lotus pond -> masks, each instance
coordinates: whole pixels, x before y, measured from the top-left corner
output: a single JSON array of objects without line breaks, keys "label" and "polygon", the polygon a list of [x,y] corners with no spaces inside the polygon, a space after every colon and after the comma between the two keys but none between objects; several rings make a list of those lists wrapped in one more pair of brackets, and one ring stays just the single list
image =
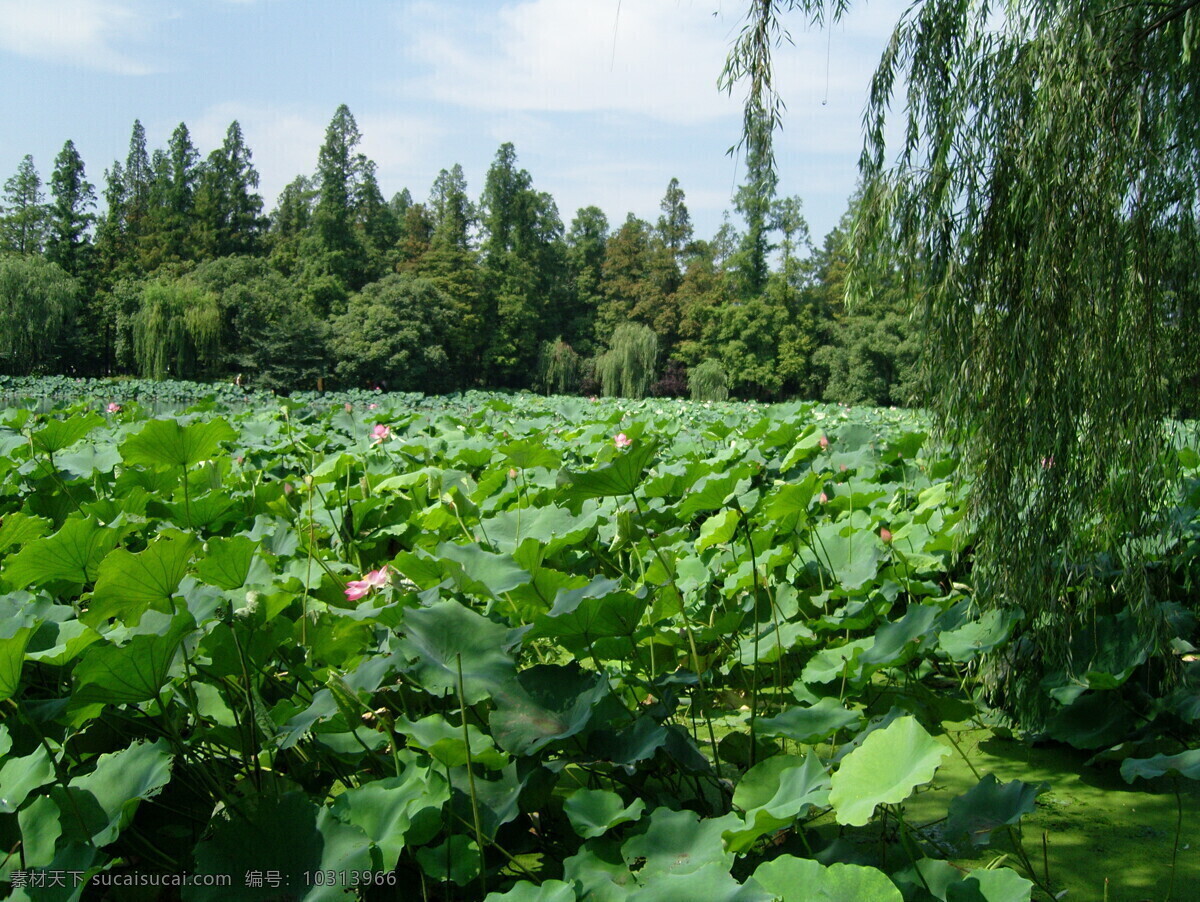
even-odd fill
[{"label": "lotus pond", "polygon": [[[198,389],[56,382],[0,384],[13,401],[0,415],[0,894],[13,899],[203,899],[840,900],[1187,899],[1198,879],[1196,621],[1187,590],[1196,548],[1194,481],[1181,483],[1178,532],[1162,557],[1178,574],[1179,596],[1164,600],[1183,677],[1165,697],[1146,695],[1147,659],[1116,612],[1078,642],[1088,678],[1043,682],[1055,710],[1039,735],[1025,735],[994,708],[981,660],[1004,649],[1019,625],[1016,612],[980,611],[972,599],[970,526],[957,461],[928,438],[929,426],[917,412],[825,406],[632,402],[471,394],[442,399],[389,395],[203,397]],[[1184,477],[1194,477],[1200,456],[1180,448]],[[174,392],[181,414],[165,419],[158,401]]]}]

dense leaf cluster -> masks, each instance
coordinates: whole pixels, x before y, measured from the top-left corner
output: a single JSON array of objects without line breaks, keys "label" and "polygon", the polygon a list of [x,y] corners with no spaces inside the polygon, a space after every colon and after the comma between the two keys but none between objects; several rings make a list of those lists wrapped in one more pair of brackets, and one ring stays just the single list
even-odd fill
[{"label": "dense leaf cluster", "polygon": [[[842,306],[845,228],[837,228],[819,249],[811,247],[798,198],[777,198],[756,157],[733,203],[746,222],[741,233],[728,221],[711,241],[695,237],[682,186],[671,179],[656,224],[633,217],[614,227],[597,207],[584,207],[566,224],[549,194],[537,190],[510,143],[500,146],[478,198],[471,198],[460,165],[440,172],[423,204],[406,189],[385,200],[350,110],[340,107],[329,125],[315,172],[289,183],[267,218],[250,152],[235,121],[221,146],[202,160],[184,124],[175,130],[166,149],[150,151],[140,122],[134,126],[128,157],[105,172],[104,209],[96,213],[96,194],[70,141],[55,162],[48,203],[34,161],[26,156],[0,199],[0,315],[16,327],[0,331],[0,372],[151,376],[213,381],[241,377],[259,387],[282,389],[374,385],[432,392],[483,387],[530,388],[546,392],[687,395],[687,372],[709,360],[726,375],[725,390],[744,398],[821,397],[845,403],[896,403],[909,399],[911,355],[903,346],[910,332],[900,291],[883,285],[879,305],[847,317]],[[635,374],[614,372],[614,360],[628,357],[618,338],[632,328],[653,331],[656,350]],[[42,287],[44,298],[8,286],[16,279]],[[64,310],[47,320],[38,310]],[[37,334],[36,348],[19,336]],[[64,309],[62,285],[72,287]]]},{"label": "dense leaf cluster", "polygon": [[[983,777],[931,824],[915,823],[905,807],[953,752],[960,730],[999,723],[975,674],[980,658],[1005,647],[1017,618],[972,604],[969,530],[956,460],[927,441],[924,420],[910,413],[791,404],[768,408],[671,400],[607,402],[468,394],[451,400],[381,394],[241,406],[207,401],[170,419],[151,418],[140,401],[99,396],[40,414],[25,404],[0,413],[0,701],[10,713],[0,725],[0,841],[15,852],[0,866],[15,899],[41,898],[19,875],[42,869],[113,875],[155,871],[237,875],[233,886],[185,888],[184,899],[278,898],[279,890],[241,877],[278,871],[290,898],[665,899],[911,898],[1017,900],[1058,891],[1024,853],[1016,827],[1045,785]],[[1056,709],[1050,735],[1100,753],[1120,742],[1126,779],[1195,774],[1196,668],[1174,696],[1147,699],[1140,688],[1157,655],[1116,615],[1074,650],[1088,664],[1086,685],[1062,674],[1041,684]],[[973,867],[976,849],[1002,840],[1017,869]],[[1195,618],[1167,603],[1181,649],[1197,639]],[[1194,531],[1170,559],[1191,560],[1200,544]]]}]

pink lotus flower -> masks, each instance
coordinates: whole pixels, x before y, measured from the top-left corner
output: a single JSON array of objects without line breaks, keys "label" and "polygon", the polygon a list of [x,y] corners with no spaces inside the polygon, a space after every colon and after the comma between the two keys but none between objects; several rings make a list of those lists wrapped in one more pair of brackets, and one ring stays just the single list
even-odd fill
[{"label": "pink lotus flower", "polygon": [[110,402],[107,406],[106,411],[111,414],[119,413],[122,409],[121,405],[115,402]]},{"label": "pink lotus flower", "polygon": [[390,427],[384,424],[377,424],[372,431],[372,444],[380,444],[384,441],[390,439]]},{"label": "pink lotus flower", "polygon": [[349,581],[346,586],[345,593],[348,600],[359,600],[375,589],[381,588],[390,584],[391,574],[390,567],[386,565],[384,567],[369,572],[360,580]]},{"label": "pink lotus flower", "polygon": [[508,478],[514,480],[518,479],[518,471],[514,468],[510,468],[508,471]]},{"label": "pink lotus flower", "polygon": [[828,449],[830,442],[826,436],[822,435],[820,438],[818,443],[822,450]]},{"label": "pink lotus flower", "polygon": [[892,540],[892,534],[890,530],[883,526],[880,530],[880,537],[883,543],[890,544]]},{"label": "pink lotus flower", "polygon": [[633,444],[633,440],[629,438],[624,432],[617,434],[614,438],[614,444],[617,449],[625,449],[629,447]]},{"label": "pink lotus flower", "polygon": [[349,413],[353,411],[353,405],[349,402],[344,403],[344,410]]},{"label": "pink lotus flower", "polygon": [[819,496],[819,503],[824,504],[828,503],[828,497],[825,492],[821,492]]},{"label": "pink lotus flower", "polygon": [[374,410],[378,408],[378,404],[373,402],[368,405],[368,409],[370,410]]}]

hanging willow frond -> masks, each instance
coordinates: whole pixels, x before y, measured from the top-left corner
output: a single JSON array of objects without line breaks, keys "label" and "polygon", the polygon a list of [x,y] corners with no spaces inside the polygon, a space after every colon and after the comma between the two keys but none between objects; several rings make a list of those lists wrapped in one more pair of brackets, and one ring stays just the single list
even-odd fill
[{"label": "hanging willow frond", "polygon": [[[866,188],[856,228],[853,290],[865,295],[878,268],[900,265],[925,326],[927,384],[940,424],[960,449],[974,479],[972,499],[977,529],[975,576],[981,600],[1025,612],[1033,659],[1007,688],[1024,714],[1035,716],[1038,665],[1075,671],[1089,662],[1072,660],[1073,637],[1101,613],[1129,610],[1148,644],[1155,641],[1161,610],[1146,562],[1163,552],[1173,459],[1169,417],[1196,414],[1200,352],[1195,336],[1200,298],[1200,244],[1196,241],[1200,150],[1200,69],[1190,62],[1194,2],[1165,10],[1160,3],[1050,2],[971,3],[964,0],[927,0],[901,19],[873,82],[862,162]],[[906,127],[897,162],[889,166],[884,127],[899,81],[905,81]]]}]

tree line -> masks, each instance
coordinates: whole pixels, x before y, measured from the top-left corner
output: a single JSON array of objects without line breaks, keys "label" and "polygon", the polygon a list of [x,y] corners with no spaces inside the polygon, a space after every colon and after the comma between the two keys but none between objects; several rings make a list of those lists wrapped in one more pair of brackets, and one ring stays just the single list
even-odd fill
[{"label": "tree line", "polygon": [[74,144],[67,140],[45,186],[30,155],[5,183],[0,208],[0,371],[242,380],[260,387],[281,389],[363,385],[435,393],[471,388],[524,389],[561,393],[756,398],[804,397],[853,403],[900,404],[913,400],[917,344],[900,283],[883,277],[870,305],[850,311],[844,307],[849,213],[818,247],[812,243],[798,197],[778,197],[769,159],[748,153],[745,182],[732,198],[739,223],[729,216],[711,239],[696,237],[679,181],[667,184],[656,223],[631,215],[615,226],[597,206],[583,207],[565,226],[552,196],[536,188],[509,142],[499,147],[477,198],[471,198],[461,165],[440,171],[423,203],[406,188],[386,200],[350,109],[342,105],[326,129],[315,172],[288,183],[268,217],[251,154],[236,120],[219,146],[204,159],[181,123],[164,149],[149,150],[142,123],[134,122],[128,155],[105,171],[102,208]]}]

